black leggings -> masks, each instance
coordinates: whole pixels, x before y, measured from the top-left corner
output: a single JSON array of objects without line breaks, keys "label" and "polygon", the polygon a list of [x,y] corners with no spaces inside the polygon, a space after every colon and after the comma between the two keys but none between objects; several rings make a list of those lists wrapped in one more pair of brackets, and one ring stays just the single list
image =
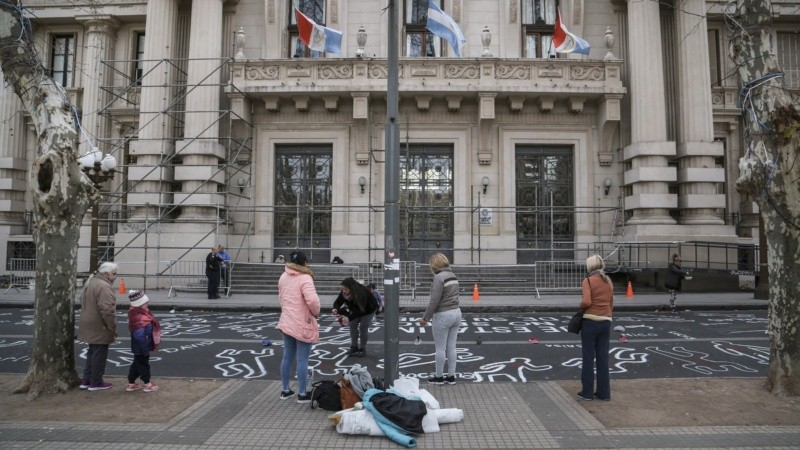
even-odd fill
[{"label": "black leggings", "polygon": [[128,377],[128,382],[131,384],[135,383],[136,379],[140,378],[144,384],[150,383],[151,374],[149,362],[149,354],[142,355],[138,354],[134,355],[134,359],[130,367]]}]

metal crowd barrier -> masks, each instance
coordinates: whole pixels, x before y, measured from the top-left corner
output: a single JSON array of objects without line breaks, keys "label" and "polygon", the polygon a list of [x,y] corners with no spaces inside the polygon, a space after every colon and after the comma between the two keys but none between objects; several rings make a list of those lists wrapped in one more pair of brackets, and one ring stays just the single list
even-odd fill
[{"label": "metal crowd barrier", "polygon": [[[168,293],[168,297],[177,296],[177,292],[182,291],[206,291],[208,287],[208,280],[205,274],[205,260],[200,261],[194,260],[170,260],[168,270],[167,268],[170,287]],[[226,298],[230,296],[230,286],[223,286],[221,280],[219,290],[225,292]],[[228,276],[230,280],[230,272]]]},{"label": "metal crowd barrier", "polygon": [[19,292],[19,287],[27,287],[32,286],[31,281],[35,281],[36,269],[36,259],[27,259],[13,258],[10,260],[11,268],[9,278],[9,286],[3,294],[5,295],[12,288]]}]

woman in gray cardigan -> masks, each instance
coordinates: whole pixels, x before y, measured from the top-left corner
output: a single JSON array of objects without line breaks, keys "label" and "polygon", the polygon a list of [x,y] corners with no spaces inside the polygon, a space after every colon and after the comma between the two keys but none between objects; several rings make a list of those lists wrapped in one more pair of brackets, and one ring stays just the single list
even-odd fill
[{"label": "woman in gray cardigan", "polygon": [[[456,343],[462,316],[459,306],[459,284],[457,279],[450,269],[448,257],[441,253],[434,253],[429,261],[434,277],[432,282],[430,300],[423,317],[419,322],[421,326],[426,326],[432,319],[432,329],[435,345],[435,375],[427,380],[432,384],[455,384],[456,362]],[[447,363],[448,371],[444,373],[445,359]]]}]

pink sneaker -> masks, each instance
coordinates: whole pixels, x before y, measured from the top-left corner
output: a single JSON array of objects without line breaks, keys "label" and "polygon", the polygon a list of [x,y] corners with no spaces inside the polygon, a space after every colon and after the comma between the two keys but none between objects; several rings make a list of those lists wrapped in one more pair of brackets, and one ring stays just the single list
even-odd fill
[{"label": "pink sneaker", "polygon": [[145,392],[154,392],[160,389],[159,388],[156,384],[155,384],[151,382],[144,385],[143,390]]},{"label": "pink sneaker", "polygon": [[126,391],[129,392],[137,391],[142,389],[142,386],[137,383],[135,383],[129,384],[131,383],[127,384]]}]

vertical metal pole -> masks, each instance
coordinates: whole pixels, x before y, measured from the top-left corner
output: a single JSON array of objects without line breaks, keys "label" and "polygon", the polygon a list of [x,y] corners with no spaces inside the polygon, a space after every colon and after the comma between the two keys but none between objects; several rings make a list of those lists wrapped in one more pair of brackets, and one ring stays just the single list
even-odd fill
[{"label": "vertical metal pole", "polygon": [[754,298],[756,299],[769,300],[769,275],[767,262],[768,260],[768,253],[767,240],[765,232],[763,216],[759,212],[758,216],[759,230],[759,250],[756,256],[757,266],[756,264],[755,270],[758,275],[758,283],[754,291]]},{"label": "vertical metal pole", "polygon": [[149,224],[149,210],[150,208],[149,203],[146,203],[145,214],[145,224],[144,247],[143,275],[143,288],[146,292],[147,288],[147,276],[148,246]]},{"label": "vertical metal pole", "polygon": [[477,206],[478,228],[478,246],[477,250],[478,254],[478,261],[479,269],[480,271],[481,259],[481,254],[482,250],[481,245],[481,226],[480,222],[481,212],[481,193],[479,190],[477,194],[478,198]]},{"label": "vertical metal pole", "polygon": [[299,248],[300,221],[300,193],[301,187],[298,187],[296,194],[296,216],[295,221],[296,225],[295,248]]},{"label": "vertical metal pole", "polygon": [[553,193],[551,190],[550,195],[550,254],[550,258],[551,262],[554,261],[554,212],[553,197]]},{"label": "vertical metal pole", "polygon": [[[157,228],[157,232],[156,237],[157,241],[156,244],[156,269],[153,273],[159,274],[161,273],[160,268],[160,261],[161,263],[160,254],[160,246],[161,240],[160,231],[161,229],[160,222],[162,218],[161,207],[161,203],[158,204],[157,211],[157,215],[155,219],[160,224]],[[149,210],[149,202],[146,210]]]},{"label": "vertical metal pole", "polygon": [[397,120],[399,104],[398,91],[398,40],[397,5],[395,0],[388,0],[388,31],[387,122],[385,126],[386,167],[385,188],[385,255],[384,288],[388,308],[385,309],[385,330],[384,353],[385,360],[384,377],[386,383],[391,384],[398,378],[399,364],[399,290],[400,274],[399,239],[399,125]]},{"label": "vertical metal pole", "polygon": [[[479,219],[479,210],[477,211],[474,208],[475,203],[474,200],[474,186],[471,186],[470,214],[470,264],[474,264],[475,238],[475,228]],[[477,212],[477,213],[473,218],[473,212]]]},{"label": "vertical metal pole", "polygon": [[[98,226],[99,218],[99,200],[93,203],[91,215],[90,242],[90,262],[89,273],[93,273],[98,267],[98,260],[97,258],[99,234]],[[96,183],[94,188],[99,189],[98,185]]]}]

